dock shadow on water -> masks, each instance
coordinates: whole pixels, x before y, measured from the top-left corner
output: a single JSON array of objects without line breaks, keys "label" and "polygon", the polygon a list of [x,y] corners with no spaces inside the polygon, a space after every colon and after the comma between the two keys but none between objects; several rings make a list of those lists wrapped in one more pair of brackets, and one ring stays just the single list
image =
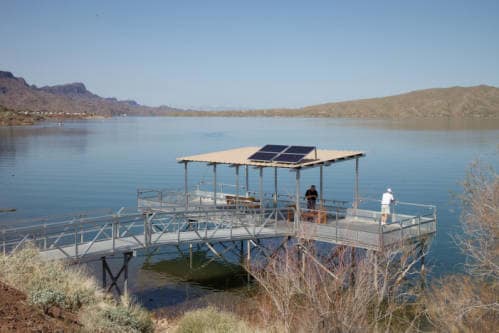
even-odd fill
[{"label": "dock shadow on water", "polygon": [[203,299],[211,294],[218,293],[243,294],[248,292],[248,282],[246,270],[237,262],[228,261],[213,257],[209,252],[197,248],[192,254],[192,263],[189,254],[172,258],[166,258],[162,256],[152,257],[144,261],[139,274],[138,289],[133,292],[140,303],[151,310],[162,309],[188,302],[190,307],[196,307],[201,304]]}]

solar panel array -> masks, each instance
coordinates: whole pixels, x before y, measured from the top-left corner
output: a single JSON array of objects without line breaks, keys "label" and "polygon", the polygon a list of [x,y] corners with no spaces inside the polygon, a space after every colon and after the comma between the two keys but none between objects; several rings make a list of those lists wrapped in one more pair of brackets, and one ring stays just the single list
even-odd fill
[{"label": "solar panel array", "polygon": [[292,164],[299,163],[310,153],[317,148],[310,146],[296,146],[274,145],[266,145],[255,153],[251,155],[248,159],[252,161],[263,162],[271,162],[288,163]]}]

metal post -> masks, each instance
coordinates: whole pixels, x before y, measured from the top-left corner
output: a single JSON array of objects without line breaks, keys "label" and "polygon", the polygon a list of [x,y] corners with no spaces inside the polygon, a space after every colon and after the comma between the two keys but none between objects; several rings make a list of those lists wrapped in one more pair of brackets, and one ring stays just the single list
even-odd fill
[{"label": "metal post", "polygon": [[319,186],[320,186],[319,192],[320,200],[320,208],[323,208],[324,204],[323,189],[323,165],[320,165],[320,182]]},{"label": "metal post", "polygon": [[260,167],[259,170],[259,187],[260,203],[260,207],[261,213],[263,216],[264,208],[264,203],[263,182],[263,167]]},{"label": "metal post", "polygon": [[217,187],[216,170],[216,163],[214,163],[213,166],[213,188],[214,194],[213,192],[214,205],[216,209],[217,199]]},{"label": "metal post", "polygon": [[303,275],[305,273],[306,265],[306,259],[305,255],[306,256],[305,250],[303,247],[300,252],[301,252],[301,258],[302,264],[301,271]]},{"label": "metal post", "polygon": [[245,185],[246,193],[249,193],[249,167],[247,164],[245,167]]},{"label": "metal post", "polygon": [[185,207],[187,211],[189,207],[189,201],[188,182],[188,163],[186,160],[184,163],[184,188],[185,200],[186,200]]},{"label": "metal post", "polygon": [[297,222],[298,223],[301,217],[300,212],[300,169],[296,169],[296,184],[295,203],[296,207],[295,214],[295,222]]},{"label": "metal post", "polygon": [[101,257],[102,267],[102,286],[105,290],[107,284],[106,277],[107,277],[106,266],[106,257]]},{"label": "metal post", "polygon": [[378,290],[378,264],[377,260],[378,255],[376,251],[372,251],[372,255],[374,256],[374,281],[376,290]]},{"label": "metal post", "polygon": [[146,249],[148,248],[151,243],[151,238],[149,224],[149,213],[144,213],[144,240]]},{"label": "metal post", "polygon": [[75,257],[78,258],[78,227],[77,225],[73,226],[75,227],[75,236],[74,234],[75,240]]},{"label": "metal post", "polygon": [[278,207],[277,206],[278,194],[278,170],[276,166],[274,169],[274,208]]},{"label": "metal post", "polygon": [[236,210],[238,209],[239,199],[239,165],[236,165],[235,168],[236,177],[235,188],[236,186],[235,193],[236,197],[235,200]]},{"label": "metal post", "polygon": [[[47,237],[46,228],[46,224],[43,224],[44,236],[44,242],[43,249],[46,250],[47,248]],[[5,241],[5,234],[4,236],[4,243]]]},{"label": "metal post", "polygon": [[358,207],[359,199],[358,193],[359,187],[359,158],[356,158],[355,161],[355,178],[354,197],[354,207],[355,211]]},{"label": "metal post", "polygon": [[189,266],[191,270],[193,267],[193,254],[192,243],[189,243],[189,255],[190,261]]},{"label": "metal post", "polygon": [[128,263],[130,259],[131,255],[132,256],[134,255],[130,253],[124,253],[124,263],[123,261],[124,269],[124,294],[127,295],[128,293]]},{"label": "metal post", "polygon": [[[260,222],[263,223],[264,206],[263,201],[263,167],[260,167],[260,182],[259,186],[260,198]],[[253,225],[253,235],[255,235],[255,225]]]},{"label": "metal post", "polygon": [[352,247],[351,250],[351,274],[350,278],[351,286],[354,286],[355,284],[355,276],[356,258],[356,251],[355,247]]},{"label": "metal post", "polygon": [[251,277],[250,273],[250,269],[251,251],[251,244],[250,240],[247,240],[247,273],[248,271],[247,277],[248,285],[250,282]]}]

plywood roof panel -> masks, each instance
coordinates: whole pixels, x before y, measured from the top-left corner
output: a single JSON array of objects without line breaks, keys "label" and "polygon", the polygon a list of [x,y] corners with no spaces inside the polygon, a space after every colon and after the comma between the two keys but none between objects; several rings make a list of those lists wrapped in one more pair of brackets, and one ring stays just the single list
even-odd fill
[{"label": "plywood roof panel", "polygon": [[327,163],[333,163],[339,161],[365,156],[365,153],[361,151],[351,151],[327,150],[317,149],[317,159],[314,152],[309,153],[304,160],[296,164],[292,164],[272,162],[259,162],[248,160],[248,157],[258,151],[261,147],[243,147],[239,148],[202,154],[176,158],[178,162],[197,162],[222,164],[245,165],[261,167],[267,167],[290,168],[295,169],[297,168],[310,167]]}]

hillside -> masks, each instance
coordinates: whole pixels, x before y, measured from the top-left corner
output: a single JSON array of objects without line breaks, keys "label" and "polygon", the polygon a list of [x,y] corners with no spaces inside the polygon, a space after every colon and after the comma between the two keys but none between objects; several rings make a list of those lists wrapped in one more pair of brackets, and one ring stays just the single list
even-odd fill
[{"label": "hillside", "polygon": [[124,114],[133,115],[161,115],[173,111],[178,111],[180,110],[168,107],[163,107],[154,108],[140,105],[134,101],[125,100],[121,101],[114,98],[103,98],[87,90],[83,83],[73,83],[61,85],[41,87],[30,85],[22,78],[15,77],[12,73],[4,71],[0,71],[0,105],[8,109],[18,111],[23,111],[40,112],[46,115],[52,113],[64,114],[68,113],[72,114],[89,115],[112,116]]},{"label": "hillside", "polygon": [[484,85],[469,87],[438,88],[415,91],[393,96],[323,104],[294,109],[269,109],[238,111],[186,111],[165,106],[157,107],[143,106],[132,100],[118,100],[114,98],[103,98],[89,91],[83,83],[74,83],[52,86],[38,87],[27,84],[23,78],[16,77],[10,72],[0,71],[0,106],[16,111],[31,112],[44,116],[73,114],[81,117],[94,116],[138,115],[159,116],[178,116],[265,117],[321,117],[366,118],[428,118],[441,117],[464,118],[499,118],[499,88]]},{"label": "hillside", "polygon": [[385,97],[323,104],[294,109],[274,109],[239,111],[198,112],[191,111],[185,112],[173,112],[168,114],[174,116],[198,116],[253,117],[257,116],[270,117],[326,117],[349,118],[432,118],[441,117],[464,118],[499,118],[499,88],[483,85],[471,87],[457,87],[420,90],[398,95]]}]

